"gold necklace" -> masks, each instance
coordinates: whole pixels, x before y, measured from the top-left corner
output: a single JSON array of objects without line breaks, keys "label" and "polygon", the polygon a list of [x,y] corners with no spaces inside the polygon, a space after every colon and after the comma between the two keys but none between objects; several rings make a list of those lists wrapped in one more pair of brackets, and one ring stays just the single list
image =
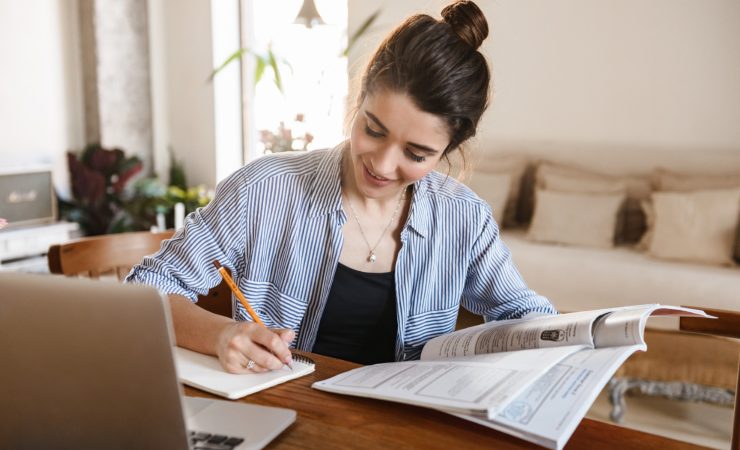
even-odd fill
[{"label": "gold necklace", "polygon": [[361,234],[369,249],[369,253],[367,259],[368,262],[372,263],[376,261],[375,249],[377,248],[386,232],[393,222],[406,195],[406,188],[404,188],[401,194],[398,202],[389,222],[383,230],[378,240],[374,246],[371,246],[369,241],[362,227],[358,216],[354,208],[349,195],[347,195],[347,200],[351,210],[357,222]]}]

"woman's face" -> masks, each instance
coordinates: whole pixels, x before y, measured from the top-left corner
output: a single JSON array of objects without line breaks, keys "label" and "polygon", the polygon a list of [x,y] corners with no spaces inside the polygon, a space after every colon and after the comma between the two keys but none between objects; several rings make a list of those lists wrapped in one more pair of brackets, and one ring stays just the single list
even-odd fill
[{"label": "woman's face", "polygon": [[418,109],[407,95],[386,91],[380,91],[365,98],[354,120],[350,137],[352,174],[360,194],[369,198],[385,198],[397,196],[401,189],[419,180],[435,168],[450,140],[445,124],[441,118]]}]

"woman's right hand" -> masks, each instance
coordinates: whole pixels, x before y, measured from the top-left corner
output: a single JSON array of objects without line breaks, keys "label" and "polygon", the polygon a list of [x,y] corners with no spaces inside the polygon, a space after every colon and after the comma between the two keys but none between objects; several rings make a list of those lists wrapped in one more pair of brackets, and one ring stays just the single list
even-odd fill
[{"label": "woman's right hand", "polygon": [[[219,335],[216,352],[221,364],[227,372],[236,374],[265,372],[279,369],[290,362],[292,357],[288,346],[296,336],[292,329],[269,329],[262,325],[254,322],[233,322],[225,325]],[[254,361],[250,367],[250,361]]]}]

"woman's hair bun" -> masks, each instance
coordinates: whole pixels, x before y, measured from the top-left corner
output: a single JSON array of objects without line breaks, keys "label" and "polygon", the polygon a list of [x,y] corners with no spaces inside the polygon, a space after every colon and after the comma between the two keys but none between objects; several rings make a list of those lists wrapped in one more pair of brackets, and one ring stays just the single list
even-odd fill
[{"label": "woman's hair bun", "polygon": [[488,35],[488,26],[487,21],[483,13],[476,4],[471,1],[465,0],[461,0],[453,3],[445,7],[441,13],[442,17],[446,23],[450,25],[454,32],[465,42],[474,49],[478,48]]}]

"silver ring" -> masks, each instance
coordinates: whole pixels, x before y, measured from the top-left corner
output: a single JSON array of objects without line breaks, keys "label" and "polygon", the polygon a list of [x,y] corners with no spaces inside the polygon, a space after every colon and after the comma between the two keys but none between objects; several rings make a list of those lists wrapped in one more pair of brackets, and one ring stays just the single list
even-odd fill
[{"label": "silver ring", "polygon": [[254,368],[255,364],[256,363],[252,360],[249,360],[246,366],[245,365],[246,369],[250,370]]}]

